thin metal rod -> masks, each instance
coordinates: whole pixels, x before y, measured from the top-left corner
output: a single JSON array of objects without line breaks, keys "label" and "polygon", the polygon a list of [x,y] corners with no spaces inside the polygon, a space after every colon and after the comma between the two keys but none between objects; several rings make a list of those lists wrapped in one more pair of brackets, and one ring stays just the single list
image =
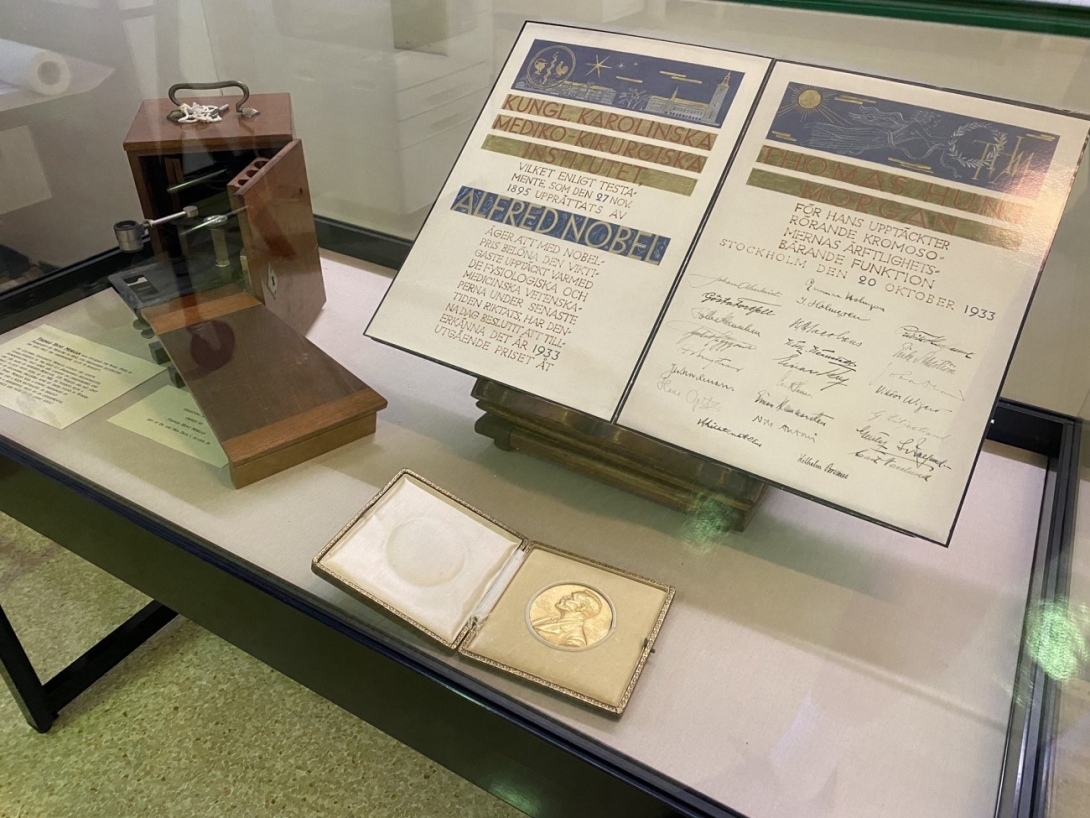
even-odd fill
[{"label": "thin metal rod", "polygon": [[205,183],[221,176],[227,172],[227,168],[221,168],[211,172],[189,179],[183,181],[167,188],[166,193],[171,194],[178,193],[197,185]]}]

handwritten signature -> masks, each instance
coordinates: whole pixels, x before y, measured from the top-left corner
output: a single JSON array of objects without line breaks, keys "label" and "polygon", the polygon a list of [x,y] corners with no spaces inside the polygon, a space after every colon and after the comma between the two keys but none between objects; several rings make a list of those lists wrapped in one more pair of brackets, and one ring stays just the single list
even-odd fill
[{"label": "handwritten signature", "polygon": [[719,284],[738,289],[745,292],[749,292],[774,298],[781,298],[784,293],[747,281],[737,282],[727,277],[719,276],[710,276],[691,272],[685,279],[692,289],[706,288],[712,285]]},{"label": "handwritten signature", "polygon": [[950,434],[940,434],[928,426],[917,423],[911,418],[905,417],[897,413],[889,413],[884,409],[879,409],[871,413],[867,420],[868,424],[880,422],[902,430],[924,436],[936,441],[944,441],[950,438]]},{"label": "handwritten signature", "polygon": [[968,359],[972,359],[975,353],[960,348],[950,343],[945,336],[926,331],[915,325],[904,325],[898,329],[903,338],[947,350],[952,354],[960,355]]},{"label": "handwritten signature", "polygon": [[920,378],[910,370],[889,372],[894,363],[890,362],[883,369],[869,384],[873,385],[884,379],[888,381],[895,381],[929,390],[963,403],[965,399],[963,391],[954,387],[944,389],[926,377]]}]

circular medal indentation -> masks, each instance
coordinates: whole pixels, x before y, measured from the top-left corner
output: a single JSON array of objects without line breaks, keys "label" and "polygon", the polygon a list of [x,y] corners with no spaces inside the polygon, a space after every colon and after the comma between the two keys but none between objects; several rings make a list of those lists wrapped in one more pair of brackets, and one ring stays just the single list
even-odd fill
[{"label": "circular medal indentation", "polygon": [[801,108],[808,109],[812,109],[816,108],[821,104],[822,100],[821,93],[813,89],[808,89],[799,94],[798,99],[798,104]]},{"label": "circular medal indentation", "polygon": [[423,587],[431,587],[448,582],[460,573],[468,558],[468,547],[465,541],[448,529],[428,519],[417,519],[400,524],[390,533],[385,545],[387,560],[394,572],[407,583]]},{"label": "circular medal indentation", "polygon": [[560,583],[545,588],[532,597],[526,608],[526,624],[531,633],[540,641],[554,648],[573,651],[584,650],[598,645],[614,631],[615,615],[613,604],[605,594],[598,590],[582,584],[570,583]]}]

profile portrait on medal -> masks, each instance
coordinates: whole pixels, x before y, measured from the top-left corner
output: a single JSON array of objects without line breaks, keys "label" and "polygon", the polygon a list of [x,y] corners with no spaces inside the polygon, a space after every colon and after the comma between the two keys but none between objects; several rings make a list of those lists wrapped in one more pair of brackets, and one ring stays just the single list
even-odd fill
[{"label": "profile portrait on medal", "polygon": [[527,612],[528,624],[536,637],[551,646],[576,650],[591,647],[602,641],[612,630],[614,617],[612,605],[601,593],[581,585],[563,584],[550,587],[538,593],[530,602]]}]

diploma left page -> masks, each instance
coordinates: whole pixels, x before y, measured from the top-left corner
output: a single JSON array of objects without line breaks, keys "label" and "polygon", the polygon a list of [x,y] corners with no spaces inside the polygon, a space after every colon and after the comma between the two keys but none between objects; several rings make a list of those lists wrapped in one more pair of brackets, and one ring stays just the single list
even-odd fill
[{"label": "diploma left page", "polygon": [[368,336],[608,420],[612,416],[677,275],[737,141],[769,65],[770,60],[713,49],[583,29],[527,23],[407,259],[368,328]]}]

